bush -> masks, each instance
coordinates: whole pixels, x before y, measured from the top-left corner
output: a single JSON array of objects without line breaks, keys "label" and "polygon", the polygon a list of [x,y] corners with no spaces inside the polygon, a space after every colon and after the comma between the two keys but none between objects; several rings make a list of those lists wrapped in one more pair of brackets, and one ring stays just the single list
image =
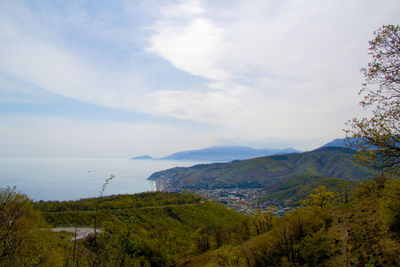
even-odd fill
[{"label": "bush", "polygon": [[399,178],[395,179],[389,179],[386,183],[382,193],[381,203],[381,215],[383,222],[389,226],[391,230],[399,232],[400,230],[400,179]]}]

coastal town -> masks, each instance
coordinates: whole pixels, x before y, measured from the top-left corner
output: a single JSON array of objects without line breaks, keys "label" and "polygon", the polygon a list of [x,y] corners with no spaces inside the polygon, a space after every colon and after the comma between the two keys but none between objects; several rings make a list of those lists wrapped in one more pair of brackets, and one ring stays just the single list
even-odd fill
[{"label": "coastal town", "polygon": [[194,192],[205,197],[207,199],[215,201],[223,204],[240,212],[248,214],[255,214],[266,211],[273,213],[275,215],[282,216],[286,212],[292,209],[291,207],[283,206],[279,205],[276,201],[267,199],[266,194],[264,190],[259,188],[238,188],[234,189],[224,189],[204,190],[206,189],[199,190],[195,190]]},{"label": "coastal town", "polygon": [[292,209],[288,201],[280,201],[268,199],[265,191],[261,188],[256,188],[212,189],[183,189],[173,186],[169,179],[157,179],[155,182],[156,191],[167,192],[174,192],[191,191],[204,197],[209,200],[224,204],[228,207],[240,212],[248,214],[256,214],[259,212],[270,212],[274,215],[281,216]]}]

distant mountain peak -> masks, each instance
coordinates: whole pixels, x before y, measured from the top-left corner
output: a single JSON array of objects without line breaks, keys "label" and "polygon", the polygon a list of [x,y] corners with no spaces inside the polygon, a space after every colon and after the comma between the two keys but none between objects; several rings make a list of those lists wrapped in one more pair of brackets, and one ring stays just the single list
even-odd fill
[{"label": "distant mountain peak", "polygon": [[147,160],[153,159],[151,156],[147,155],[143,155],[141,156],[133,157],[132,160],[146,159]]},{"label": "distant mountain peak", "polygon": [[319,149],[329,147],[339,147],[343,148],[352,149],[354,150],[354,148],[350,147],[349,144],[356,142],[358,142],[362,140],[361,138],[337,138],[330,142],[329,142],[322,146],[317,149]]},{"label": "distant mountain peak", "polygon": [[179,152],[173,154],[162,158],[162,159],[177,160],[187,160],[210,161],[221,161],[223,162],[237,160],[241,160],[259,157],[281,154],[296,153],[301,151],[296,150],[292,148],[280,149],[257,149],[249,147],[243,146],[215,146],[196,150],[191,150]]}]

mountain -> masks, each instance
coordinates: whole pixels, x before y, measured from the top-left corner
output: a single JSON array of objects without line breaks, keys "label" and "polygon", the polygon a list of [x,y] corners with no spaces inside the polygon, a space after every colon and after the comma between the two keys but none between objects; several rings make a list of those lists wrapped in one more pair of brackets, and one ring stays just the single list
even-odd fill
[{"label": "mountain", "polygon": [[240,146],[222,146],[218,147],[212,147],[198,150],[194,150],[179,152],[162,158],[162,159],[173,160],[184,160],[207,161],[219,161],[223,162],[235,160],[240,160],[253,158],[272,155],[294,153],[298,152],[300,151],[291,148],[281,149],[256,149],[248,147]]},{"label": "mountain", "polygon": [[338,178],[346,180],[360,180],[372,177],[376,172],[358,165],[354,161],[353,157],[355,151],[348,149],[337,147],[326,147],[309,152],[288,154],[284,155],[276,155],[226,163],[201,164],[186,168],[178,167],[154,173],[147,179],[152,180],[163,185],[161,188],[166,191],[170,191],[227,188],[262,188],[270,192],[278,190],[283,190],[282,186],[294,179],[291,183],[297,184],[297,179],[303,179],[302,185],[305,185],[328,178]]},{"label": "mountain", "polygon": [[[338,147],[356,149],[353,147],[349,147],[349,144],[361,143],[364,140],[361,138],[337,138],[339,139],[334,139],[334,140],[320,147],[320,148],[329,147]],[[372,146],[368,146],[371,148],[369,149],[373,149],[376,147]]]},{"label": "mountain", "polygon": [[344,138],[340,138],[336,139],[332,140],[334,141],[329,142],[326,144],[322,146],[321,147],[321,148],[328,147],[347,147],[346,144],[345,140],[347,139]]},{"label": "mountain", "polygon": [[141,156],[133,157],[132,160],[144,159],[148,160],[152,159],[152,157],[148,155],[145,155]]},{"label": "mountain", "polygon": [[[235,160],[243,160],[274,155],[281,155],[293,153],[300,153],[301,151],[292,148],[280,149],[272,149],[268,148],[262,149],[257,149],[249,147],[241,146],[217,146],[196,150],[191,150],[179,152],[157,159],[168,160],[182,160],[199,161],[222,162],[227,162]],[[358,141],[358,138],[348,138],[350,139],[342,138],[338,138],[318,148],[319,149],[329,147],[335,147],[348,148],[347,143],[352,142]],[[152,159],[152,156],[147,155],[131,158],[134,159]]]}]

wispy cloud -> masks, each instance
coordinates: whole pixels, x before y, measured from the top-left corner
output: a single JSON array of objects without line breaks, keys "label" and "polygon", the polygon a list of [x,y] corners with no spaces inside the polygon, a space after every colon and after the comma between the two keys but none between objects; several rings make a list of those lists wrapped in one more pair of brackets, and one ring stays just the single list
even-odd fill
[{"label": "wispy cloud", "polygon": [[100,68],[87,63],[77,54],[64,47],[59,43],[57,38],[52,39],[46,38],[45,34],[39,33],[42,29],[46,33],[46,21],[39,21],[26,9],[23,16],[32,17],[32,23],[38,25],[35,28],[27,27],[25,22],[21,20],[10,19],[7,21],[3,21],[3,26],[12,30],[0,32],[1,39],[4,40],[1,44],[0,57],[2,62],[0,70],[10,76],[30,83],[49,92],[59,94],[68,97],[77,98],[83,101],[93,102],[100,101],[104,94],[107,88],[107,83],[103,84],[105,71]]},{"label": "wispy cloud", "polygon": [[[340,134],[343,123],[354,114],[360,82],[359,68],[367,61],[366,53],[368,41],[374,29],[386,21],[391,20],[393,24],[397,19],[394,11],[395,1],[389,1],[387,6],[373,1],[354,2],[340,1],[331,2],[311,1],[285,1],[279,6],[273,1],[253,1],[251,5],[247,2],[233,2],[228,9],[205,4],[202,11],[189,16],[180,13],[182,2],[169,6],[168,10],[176,9],[173,16],[162,16],[154,23],[153,32],[148,50],[162,57],[178,68],[213,81],[209,87],[185,92],[178,91],[158,92],[156,97],[162,104],[159,109],[173,116],[182,116],[186,118],[212,121],[216,120],[233,128],[238,132],[243,128],[250,129],[251,134],[259,137],[266,134],[294,137],[298,134],[309,136]],[[317,126],[329,124],[328,128]]]},{"label": "wispy cloud", "polygon": [[[367,47],[373,31],[383,24],[399,23],[400,2],[395,0],[318,1],[314,0],[298,1],[231,1],[229,6],[213,1],[97,1],[93,6],[90,2],[16,1],[1,1],[0,9],[0,88],[3,101],[31,100],[36,101],[48,95],[55,95],[109,108],[142,113],[163,118],[176,118],[189,123],[182,132],[191,136],[187,138],[187,144],[199,138],[197,145],[215,144],[223,140],[239,140],[250,143],[278,136],[285,140],[328,140],[342,134],[343,123],[357,112],[357,92],[361,82],[359,68],[368,62]],[[180,131],[164,131],[165,123],[160,129],[143,127],[149,131],[158,132],[161,141],[170,138],[177,148],[180,141],[173,136]],[[206,128],[201,137],[191,130],[193,123],[201,125],[215,125]],[[144,133],[137,142],[147,143]],[[83,130],[93,132],[81,126]]]}]

